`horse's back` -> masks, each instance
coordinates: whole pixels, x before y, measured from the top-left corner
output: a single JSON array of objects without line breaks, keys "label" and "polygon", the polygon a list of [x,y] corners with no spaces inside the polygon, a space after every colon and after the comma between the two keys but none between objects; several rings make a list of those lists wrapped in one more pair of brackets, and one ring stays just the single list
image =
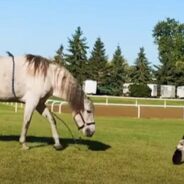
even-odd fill
[{"label": "horse's back", "polygon": [[[49,70],[49,64],[44,67],[43,67],[46,61],[45,60],[43,64],[36,60],[33,62],[34,61],[29,61],[26,56],[15,56],[14,59],[14,65],[13,62],[13,58],[11,57],[0,57],[0,69],[1,67],[0,74],[0,100],[7,100],[11,99],[15,97],[13,91],[15,91],[16,97],[21,101],[26,101],[27,98],[30,94],[40,96],[41,99],[43,97],[52,90],[52,70]],[[37,67],[36,69],[34,68]]]},{"label": "horse's back", "polygon": [[[11,57],[5,56],[1,56],[0,59],[0,69],[1,67],[0,74],[0,99],[12,97],[12,83],[15,87],[16,89],[17,85],[17,84],[22,87],[21,91],[25,90],[24,89],[25,83],[25,71],[24,60],[25,60],[23,56],[17,57],[14,58],[15,64],[14,69],[13,66],[13,61]],[[20,89],[19,91],[15,91],[18,93],[20,93]]]},{"label": "horse's back", "polygon": [[16,75],[13,77],[18,77],[18,76],[23,74],[24,72],[25,74],[24,60],[25,60],[23,56],[19,56],[21,57],[16,57],[14,58],[15,64],[14,69],[13,66],[13,61],[11,57],[0,57],[0,69],[1,67],[0,74],[0,81],[6,80],[7,82],[13,79],[12,78],[13,73]]}]

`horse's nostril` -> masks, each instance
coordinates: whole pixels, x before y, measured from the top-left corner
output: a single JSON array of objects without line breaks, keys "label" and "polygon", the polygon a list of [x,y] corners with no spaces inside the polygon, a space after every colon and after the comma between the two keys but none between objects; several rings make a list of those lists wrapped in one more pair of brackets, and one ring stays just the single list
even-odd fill
[{"label": "horse's nostril", "polygon": [[86,130],[87,135],[88,134],[90,134],[90,129],[88,127]]},{"label": "horse's nostril", "polygon": [[86,128],[85,132],[86,130],[86,136],[91,137],[92,135],[91,130],[88,128]]}]

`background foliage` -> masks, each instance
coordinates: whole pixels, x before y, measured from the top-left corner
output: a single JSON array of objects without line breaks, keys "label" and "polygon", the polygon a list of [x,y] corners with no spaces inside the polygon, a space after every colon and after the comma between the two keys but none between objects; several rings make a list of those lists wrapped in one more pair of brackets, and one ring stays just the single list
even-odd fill
[{"label": "background foliage", "polygon": [[92,49],[90,53],[88,52],[89,46],[88,48],[87,40],[82,31],[80,27],[77,28],[72,36],[68,40],[68,47],[66,52],[64,54],[64,47],[62,44],[56,52],[54,59],[54,61],[60,64],[65,66],[77,79],[82,86],[84,80],[89,79],[96,80],[98,85],[98,89],[97,90],[98,94],[113,95],[122,95],[123,87],[123,83],[134,83],[137,85],[139,85],[151,83],[155,83],[159,85],[164,84],[179,86],[180,85],[184,85],[184,24],[177,21],[175,19],[167,18],[166,20],[160,21],[154,26],[153,31],[153,36],[155,44],[158,46],[158,56],[160,64],[156,66],[151,66],[151,62],[147,59],[145,50],[143,46],[141,46],[136,59],[134,65],[129,65],[127,60],[123,57],[122,51],[119,45],[117,47],[114,52],[112,59],[109,59],[106,53],[105,46],[103,42],[100,37],[97,38]]}]

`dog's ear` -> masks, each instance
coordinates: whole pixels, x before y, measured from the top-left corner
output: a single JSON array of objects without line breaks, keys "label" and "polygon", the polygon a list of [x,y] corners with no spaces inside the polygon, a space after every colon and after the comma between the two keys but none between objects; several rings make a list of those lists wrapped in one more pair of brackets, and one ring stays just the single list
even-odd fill
[{"label": "dog's ear", "polygon": [[183,140],[184,138],[184,134],[182,138]]}]

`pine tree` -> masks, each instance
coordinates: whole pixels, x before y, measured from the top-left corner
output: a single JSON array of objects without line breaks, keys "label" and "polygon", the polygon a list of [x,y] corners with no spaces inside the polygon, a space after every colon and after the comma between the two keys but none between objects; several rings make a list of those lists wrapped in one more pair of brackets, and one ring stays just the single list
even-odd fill
[{"label": "pine tree", "polygon": [[100,94],[105,93],[103,87],[103,86],[106,80],[108,74],[107,70],[107,58],[105,49],[104,44],[101,40],[102,39],[98,38],[97,39],[94,45],[93,49],[91,53],[91,56],[89,60],[88,66],[90,73],[90,78],[96,81],[97,81],[98,85],[98,89],[97,89]]},{"label": "pine tree", "polygon": [[60,65],[64,66],[65,64],[63,50],[64,48],[62,44],[56,52],[56,55],[54,57],[54,62]]},{"label": "pine tree", "polygon": [[89,64],[92,70],[90,71],[92,71],[91,76],[92,79],[98,81],[96,82],[101,82],[101,78],[103,78],[105,68],[107,61],[107,57],[105,53],[104,43],[102,42],[100,38],[97,38],[97,39],[94,45],[93,49],[91,53],[91,56],[89,60]]},{"label": "pine tree", "polygon": [[150,65],[149,67],[149,63],[146,57],[144,52],[144,48],[142,48],[144,47],[140,48],[140,53],[139,51],[138,56],[135,62],[135,64],[133,68],[131,76],[132,80],[132,82],[139,84],[146,84],[152,81],[152,71]]},{"label": "pine tree", "polygon": [[123,84],[126,80],[127,76],[127,70],[126,72],[127,66],[128,66],[126,61],[122,55],[121,49],[120,46],[117,46],[117,49],[116,49],[114,54],[113,57],[111,64],[112,64],[111,79],[111,85],[110,83],[112,90],[112,94],[115,95],[122,95],[123,89]]},{"label": "pine tree", "polygon": [[84,37],[83,36],[83,32],[82,32],[80,27],[78,27],[75,32],[71,39],[67,40],[69,41],[69,46],[68,51],[69,53],[65,55],[66,66],[67,68],[74,76],[78,81],[81,85],[83,82],[86,78],[86,71],[87,55],[87,51],[88,47],[86,42],[86,38]]}]

